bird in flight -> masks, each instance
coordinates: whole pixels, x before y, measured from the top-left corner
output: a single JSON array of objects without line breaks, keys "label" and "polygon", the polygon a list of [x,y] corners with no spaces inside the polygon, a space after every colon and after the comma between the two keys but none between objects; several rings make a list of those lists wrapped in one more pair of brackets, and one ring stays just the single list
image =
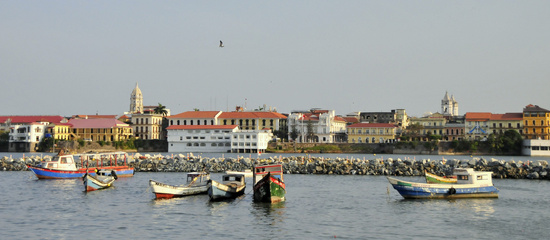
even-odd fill
[{"label": "bird in flight", "polygon": [[220,40],[219,48],[220,47],[224,47],[223,44],[224,43]]}]

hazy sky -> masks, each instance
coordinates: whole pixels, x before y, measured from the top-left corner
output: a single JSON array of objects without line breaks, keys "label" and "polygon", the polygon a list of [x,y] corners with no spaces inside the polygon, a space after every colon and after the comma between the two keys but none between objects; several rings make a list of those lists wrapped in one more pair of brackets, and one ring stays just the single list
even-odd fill
[{"label": "hazy sky", "polygon": [[[143,93],[145,105],[164,104],[174,114],[198,108],[202,110],[233,110],[237,104],[252,109],[265,105],[275,107],[280,113],[313,108],[334,109],[340,116],[355,111],[389,111],[393,109],[405,109],[410,116],[421,116],[424,112],[440,112],[440,102],[447,90],[459,103],[459,115],[468,112],[521,112],[524,106],[533,103],[550,110],[550,1],[333,1],[67,1],[0,1],[0,115],[28,115],[121,114],[129,109],[130,95],[137,81]],[[218,48],[220,39],[224,42],[225,48]]]}]

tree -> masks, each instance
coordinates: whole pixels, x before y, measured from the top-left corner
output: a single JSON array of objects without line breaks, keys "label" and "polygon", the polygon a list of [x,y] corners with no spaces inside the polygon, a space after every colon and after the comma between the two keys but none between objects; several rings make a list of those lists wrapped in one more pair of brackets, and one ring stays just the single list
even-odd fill
[{"label": "tree", "polygon": [[307,132],[306,139],[311,140],[315,136],[313,123],[312,122],[311,120],[308,120],[307,124],[306,128],[307,126]]},{"label": "tree", "polygon": [[161,114],[162,116],[166,116],[168,112],[166,109],[167,108],[160,103],[158,103],[158,106],[154,109],[154,113],[157,114]]},{"label": "tree", "polygon": [[412,139],[413,140],[419,136],[422,129],[424,129],[424,127],[419,123],[414,123],[410,125],[409,125],[406,130],[408,135],[410,135]]},{"label": "tree", "polygon": [[295,139],[299,136],[298,135],[297,129],[295,124],[291,126],[290,138],[294,140],[297,140]]}]

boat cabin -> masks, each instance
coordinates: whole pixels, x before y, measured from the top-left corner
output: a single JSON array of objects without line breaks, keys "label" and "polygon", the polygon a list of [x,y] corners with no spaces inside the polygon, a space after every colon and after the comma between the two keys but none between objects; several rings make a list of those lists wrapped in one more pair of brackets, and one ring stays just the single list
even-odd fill
[{"label": "boat cabin", "polygon": [[56,170],[62,170],[75,171],[77,170],[73,155],[56,155],[58,156],[54,156],[52,160],[42,163],[42,167],[45,168]]},{"label": "boat cabin", "polygon": [[260,166],[254,167],[254,173],[253,171],[254,179],[254,184],[255,184],[263,178],[263,176],[267,175],[269,173],[273,176],[280,179],[282,181],[284,181],[283,176],[282,167],[281,163],[276,165],[272,165]]},{"label": "boat cabin", "polygon": [[205,172],[191,172],[187,174],[187,182],[190,186],[193,185],[205,185],[205,184],[209,179],[210,181],[210,174],[209,174]]},{"label": "boat cabin", "polygon": [[228,185],[226,184],[230,184],[235,183],[240,185],[244,184],[245,180],[245,176],[242,174],[227,174],[222,176],[222,183]]},{"label": "boat cabin", "polygon": [[458,168],[454,169],[453,174],[456,175],[457,179],[457,184],[487,184],[492,185],[492,172],[474,171],[474,169],[470,168]]}]

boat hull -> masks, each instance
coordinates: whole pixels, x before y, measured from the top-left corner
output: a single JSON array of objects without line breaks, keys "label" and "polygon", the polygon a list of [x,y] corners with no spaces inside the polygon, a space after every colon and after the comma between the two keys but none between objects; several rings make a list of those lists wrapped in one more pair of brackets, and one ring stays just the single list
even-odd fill
[{"label": "boat hull", "polygon": [[259,181],[255,184],[254,189],[254,200],[258,202],[263,202],[274,203],[278,202],[285,201],[285,196],[286,192],[285,185],[280,179],[274,177],[270,174],[267,174]]},{"label": "boat hull", "polygon": [[208,190],[207,184],[196,186],[178,186],[170,185],[159,182],[150,179],[150,185],[154,194],[157,199],[167,199],[179,197],[183,197],[193,195],[202,194],[206,194]]},{"label": "boat hull", "polygon": [[[57,170],[44,168],[27,165],[28,168],[40,179],[63,179],[80,178],[84,176],[86,172],[90,175],[95,176],[95,168],[81,168],[75,171]],[[115,166],[113,167],[101,167],[98,169],[115,170],[118,177],[132,177],[134,174],[134,169],[126,166]]]},{"label": "boat hull", "polygon": [[93,191],[106,188],[111,187],[113,182],[115,181],[115,178],[113,177],[109,178],[109,180],[104,182],[105,181],[101,181],[93,176],[89,175],[85,175],[84,179],[85,191],[90,192],[88,191]]},{"label": "boat hull", "polygon": [[229,199],[233,199],[244,194],[246,185],[241,185],[231,186],[224,184],[211,180],[211,182],[209,185],[208,190],[208,194],[210,198],[211,201],[215,201]]},{"label": "boat hull", "polygon": [[406,199],[449,199],[472,198],[498,198],[499,189],[491,185],[483,186],[485,185],[467,184],[431,184],[417,183],[399,180],[391,177],[387,177],[394,189],[398,191],[400,195]]}]

